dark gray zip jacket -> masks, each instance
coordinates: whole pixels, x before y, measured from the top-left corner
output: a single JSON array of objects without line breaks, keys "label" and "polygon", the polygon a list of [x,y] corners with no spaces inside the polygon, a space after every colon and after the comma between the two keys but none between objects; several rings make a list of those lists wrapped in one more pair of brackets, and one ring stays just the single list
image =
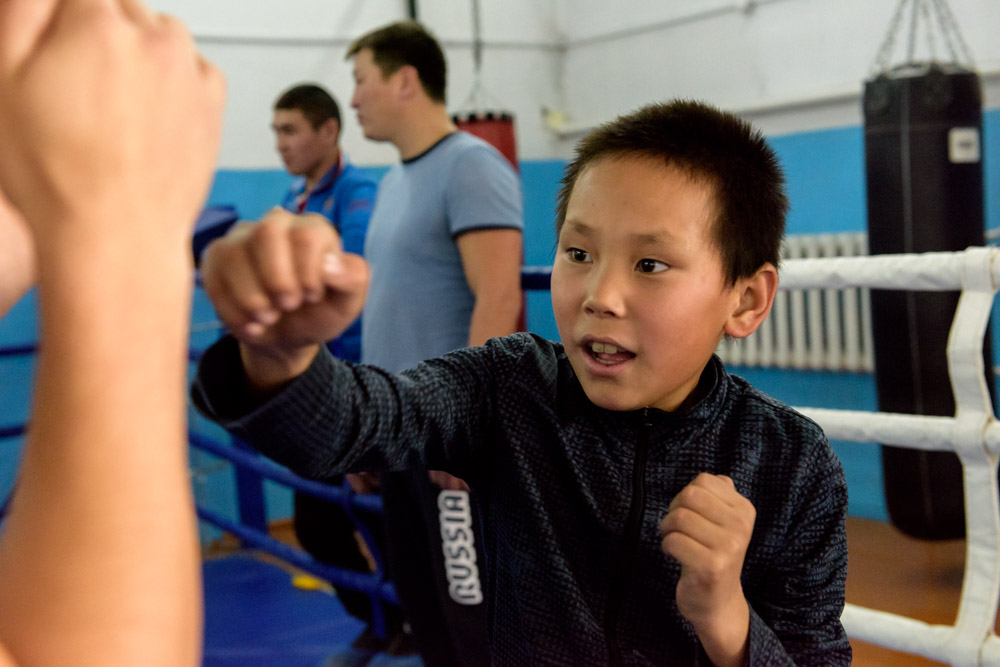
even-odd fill
[{"label": "dark gray zip jacket", "polygon": [[741,579],[751,610],[750,665],[849,665],[852,653],[841,622],[847,561],[845,532],[846,488],[842,468],[817,424],[728,373],[714,357],[702,377],[703,398],[690,408],[670,414],[653,409],[619,413],[598,408],[587,399],[560,345],[528,334],[517,334],[435,359],[400,375],[336,361],[324,349],[307,372],[260,405],[249,395],[234,339],[224,338],[204,355],[193,388],[194,402],[203,413],[269,457],[307,477],[320,480],[345,472],[422,467],[445,470],[466,480],[483,503],[492,655],[497,665],[688,665],[709,663],[690,624],[678,612],[674,598],[681,567],[661,551],[658,525],[673,497],[701,472],[729,475],[758,512]]}]

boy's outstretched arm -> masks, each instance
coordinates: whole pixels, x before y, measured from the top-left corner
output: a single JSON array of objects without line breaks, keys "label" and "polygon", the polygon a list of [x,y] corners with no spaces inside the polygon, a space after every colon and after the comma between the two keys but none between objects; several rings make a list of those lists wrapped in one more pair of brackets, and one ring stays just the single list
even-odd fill
[{"label": "boy's outstretched arm", "polygon": [[222,321],[239,342],[241,359],[251,388],[265,394],[306,371],[323,343],[339,335],[361,314],[368,282],[368,265],[360,256],[343,252],[338,234],[325,218],[317,214],[295,215],[275,207],[260,222],[240,224],[208,247],[202,261],[202,276],[205,289]]},{"label": "boy's outstretched arm", "polygon": [[198,56],[190,36],[176,21],[151,13],[137,0],[0,0],[0,186],[23,216],[34,243],[39,286],[42,346],[37,366],[33,410],[17,491],[0,543],[0,643],[13,661],[36,665],[194,665],[200,662],[201,634],[200,560],[188,471],[185,420],[186,351],[191,285],[190,232],[211,180],[219,140],[224,91],[221,74]]},{"label": "boy's outstretched arm", "polygon": [[660,525],[662,551],[678,560],[681,565],[681,575],[677,585],[676,602],[680,612],[694,627],[706,653],[717,667],[746,665],[750,624],[750,611],[740,580],[744,559],[753,531],[757,512],[750,501],[740,495],[729,477],[702,473],[675,497]]}]

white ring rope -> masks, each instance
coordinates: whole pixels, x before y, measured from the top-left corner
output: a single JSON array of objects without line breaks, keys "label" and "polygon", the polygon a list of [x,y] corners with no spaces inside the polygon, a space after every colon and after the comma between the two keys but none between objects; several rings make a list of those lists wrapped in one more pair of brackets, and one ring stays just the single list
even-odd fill
[{"label": "white ring rope", "polygon": [[956,665],[1000,665],[1000,640],[993,631],[1000,594],[1000,492],[997,479],[1000,444],[1000,424],[995,418],[984,375],[983,340],[1000,280],[1000,248],[971,248],[963,252],[788,260],[782,263],[781,289],[864,287],[916,291],[962,291],[947,343],[948,368],[956,406],[955,417],[936,417],[812,408],[797,408],[818,422],[831,439],[879,443],[929,450],[953,450],[958,454],[963,470],[967,540],[965,573],[958,615],[954,626],[932,625],[898,615],[846,604],[842,619],[850,637]]}]

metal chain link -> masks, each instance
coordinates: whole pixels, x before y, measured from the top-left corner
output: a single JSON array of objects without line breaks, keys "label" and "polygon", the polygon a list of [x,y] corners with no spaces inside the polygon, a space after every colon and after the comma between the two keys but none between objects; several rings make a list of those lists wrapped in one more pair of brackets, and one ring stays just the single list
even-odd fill
[{"label": "metal chain link", "polygon": [[906,62],[910,63],[914,62],[916,39],[919,11],[920,6],[923,4],[923,0],[914,0],[914,5],[912,9],[910,25],[909,40],[907,47],[907,57]]},{"label": "metal chain link", "polygon": [[939,23],[941,24],[944,35],[944,41],[952,59],[956,63],[960,61],[958,54],[955,49],[955,44],[951,36],[949,23],[940,4],[936,0],[931,3],[937,17]]},{"label": "metal chain link", "polygon": [[921,15],[926,23],[926,31],[931,60],[937,60],[937,46],[934,35],[935,18],[941,33],[942,42],[955,65],[966,63],[971,67],[975,67],[971,53],[958,28],[957,21],[946,0],[911,0],[900,0],[871,69],[870,76],[888,70],[896,42],[907,7],[911,9],[909,29],[909,40],[906,50],[906,62],[911,63],[915,61],[918,27]]},{"label": "metal chain link", "polygon": [[953,38],[958,45],[966,61],[971,68],[974,68],[974,60],[970,50],[963,37],[958,27],[957,21],[946,0],[933,0],[933,5],[939,16],[939,20],[946,29],[946,34],[949,36],[949,47],[952,51],[952,57],[956,63],[960,63],[961,60],[951,44],[950,39]]},{"label": "metal chain link", "polygon": [[[934,22],[930,13],[930,9],[927,1],[922,1],[920,5],[925,20],[929,54],[932,62],[936,61],[936,49],[934,37]],[[942,30],[944,33],[944,42],[948,44],[947,33],[942,25]]]},{"label": "metal chain link", "polygon": [[871,74],[887,69],[891,53],[895,45],[895,38],[906,6],[910,0],[900,0],[882,44],[879,49],[875,62],[872,67]]}]

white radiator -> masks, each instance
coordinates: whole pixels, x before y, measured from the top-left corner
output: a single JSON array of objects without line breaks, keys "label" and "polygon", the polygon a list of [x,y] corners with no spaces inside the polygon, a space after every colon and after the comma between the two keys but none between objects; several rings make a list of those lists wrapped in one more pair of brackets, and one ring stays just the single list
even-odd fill
[{"label": "white radiator", "polygon": [[[723,340],[717,354],[729,365],[843,371],[871,371],[873,367],[872,335],[869,292],[867,288],[789,290],[782,289],[779,270],[779,289],[770,315],[755,333],[744,339]],[[840,234],[786,236],[782,251],[782,259],[829,257],[845,257],[867,255],[867,233],[844,233]]]}]

